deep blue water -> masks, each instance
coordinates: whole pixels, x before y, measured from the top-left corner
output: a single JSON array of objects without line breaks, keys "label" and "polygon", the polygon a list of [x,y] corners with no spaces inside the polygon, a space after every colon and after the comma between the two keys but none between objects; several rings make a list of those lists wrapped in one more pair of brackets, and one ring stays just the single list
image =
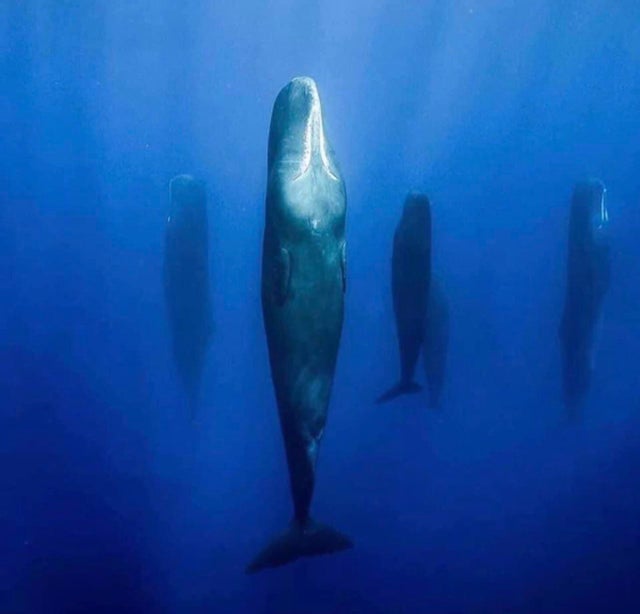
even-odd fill
[{"label": "deep blue water", "polygon": [[[563,0],[322,1],[2,0],[0,21],[0,613],[52,614],[77,612],[224,613],[535,613],[640,611],[640,390],[637,377],[640,348],[640,4],[633,0]],[[355,549],[247,577],[243,568],[271,535],[284,527],[291,514],[288,481],[268,363],[259,298],[267,135],[273,99],[290,78],[305,73],[317,79],[329,133],[347,185],[349,275],[345,322],[327,430],[322,446],[313,513],[353,537]],[[408,189],[425,189],[433,204],[434,270],[442,277],[450,300],[452,328],[447,386],[441,411],[430,411],[419,394],[379,407],[372,401],[397,374],[398,364],[389,282],[392,235]],[[202,178],[208,185],[214,337],[207,357],[198,422],[192,425],[172,360],[162,282],[163,244],[170,178],[185,171]],[[608,185],[613,278],[606,300],[594,381],[580,421],[569,425],[561,401],[560,353],[557,333],[564,293],[568,208],[574,181],[595,174]]]}]

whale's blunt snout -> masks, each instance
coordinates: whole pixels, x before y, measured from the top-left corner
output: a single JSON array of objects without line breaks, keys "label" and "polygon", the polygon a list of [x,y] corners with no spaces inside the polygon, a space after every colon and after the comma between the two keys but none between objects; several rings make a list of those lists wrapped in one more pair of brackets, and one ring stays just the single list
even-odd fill
[{"label": "whale's blunt snout", "polygon": [[579,206],[584,207],[582,216],[587,216],[593,232],[597,232],[604,229],[608,222],[609,218],[606,200],[606,185],[599,179],[591,178],[577,184],[574,196],[574,202]]},{"label": "whale's blunt snout", "polygon": [[417,191],[411,191],[406,196],[403,209],[403,218],[405,222],[422,224],[429,220],[430,216],[430,203],[428,197],[424,194]]},{"label": "whale's blunt snout", "polygon": [[277,160],[295,166],[297,178],[303,176],[313,165],[323,169],[333,180],[338,180],[338,175],[325,134],[321,103],[316,83],[309,77],[296,77],[282,89],[275,102],[272,117],[269,142],[269,167]]},{"label": "whale's blunt snout", "polygon": [[187,174],[182,174],[175,177],[171,180],[169,185],[170,197],[170,217],[172,217],[181,210],[202,207],[206,200],[206,192],[204,182],[196,179],[192,176]]},{"label": "whale's blunt snout", "polygon": [[300,76],[292,79],[289,85],[292,88],[296,88],[307,92],[312,95],[318,96],[317,85],[314,80],[310,77],[304,76]]}]

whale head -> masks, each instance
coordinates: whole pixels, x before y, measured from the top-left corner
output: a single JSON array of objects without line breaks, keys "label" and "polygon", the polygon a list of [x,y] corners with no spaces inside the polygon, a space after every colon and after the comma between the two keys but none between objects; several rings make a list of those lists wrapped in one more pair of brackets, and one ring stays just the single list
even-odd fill
[{"label": "whale head", "polygon": [[428,198],[425,194],[415,191],[411,191],[406,196],[403,209],[403,221],[410,223],[424,224],[427,223],[430,217],[430,203]]},{"label": "whale head", "polygon": [[311,170],[324,174],[333,181],[340,181],[340,174],[330,145],[326,137],[320,98],[315,81],[308,77],[296,77],[281,90],[274,104],[269,137],[268,164],[270,169],[276,165],[283,170],[293,173],[295,179],[302,177]]},{"label": "whale head", "polygon": [[591,241],[597,243],[604,242],[606,238],[606,231],[609,219],[606,198],[606,187],[600,179],[588,179],[578,183],[574,191],[572,207],[572,215],[576,230]]},{"label": "whale head", "polygon": [[402,215],[398,229],[405,243],[420,249],[426,249],[430,240],[431,226],[431,222],[430,203],[428,197],[424,194],[416,191],[412,191],[407,194],[404,204]]},{"label": "whale head", "polygon": [[206,216],[206,192],[204,182],[196,179],[190,175],[184,174],[174,177],[170,182],[170,200],[169,215],[167,220],[168,224],[180,220],[183,222],[190,221],[198,221],[204,213]]}]

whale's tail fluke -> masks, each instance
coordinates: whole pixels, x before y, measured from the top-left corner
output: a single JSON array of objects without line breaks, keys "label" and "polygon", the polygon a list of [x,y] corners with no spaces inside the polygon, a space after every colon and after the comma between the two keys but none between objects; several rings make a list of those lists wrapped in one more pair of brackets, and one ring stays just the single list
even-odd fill
[{"label": "whale's tail fluke", "polygon": [[381,404],[392,400],[400,396],[407,394],[414,394],[421,391],[421,386],[412,381],[404,382],[406,381],[401,381],[376,399],[376,404]]},{"label": "whale's tail fluke", "polygon": [[351,548],[354,544],[347,536],[326,525],[319,524],[309,519],[304,525],[294,520],[288,530],[273,540],[250,564],[246,569],[247,574],[255,573],[264,569],[285,565],[302,557],[334,553]]}]

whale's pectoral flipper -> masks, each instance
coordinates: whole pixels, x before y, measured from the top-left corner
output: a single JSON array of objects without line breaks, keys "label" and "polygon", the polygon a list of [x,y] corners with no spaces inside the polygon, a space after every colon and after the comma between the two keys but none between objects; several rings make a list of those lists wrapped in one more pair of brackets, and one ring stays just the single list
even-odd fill
[{"label": "whale's pectoral flipper", "polygon": [[414,394],[421,391],[421,386],[414,382],[411,381],[407,382],[400,382],[384,393],[376,399],[376,403],[379,404],[384,403],[406,394]]},{"label": "whale's pectoral flipper", "polygon": [[280,248],[277,258],[275,260],[275,282],[274,286],[276,303],[281,306],[286,302],[289,295],[291,272],[291,256],[288,250],[284,248]]},{"label": "whale's pectoral flipper", "polygon": [[309,519],[303,524],[294,519],[287,531],[275,539],[260,553],[246,569],[246,573],[250,574],[268,568],[282,566],[302,557],[334,553],[351,548],[354,544],[348,537],[328,526],[316,523]]}]

